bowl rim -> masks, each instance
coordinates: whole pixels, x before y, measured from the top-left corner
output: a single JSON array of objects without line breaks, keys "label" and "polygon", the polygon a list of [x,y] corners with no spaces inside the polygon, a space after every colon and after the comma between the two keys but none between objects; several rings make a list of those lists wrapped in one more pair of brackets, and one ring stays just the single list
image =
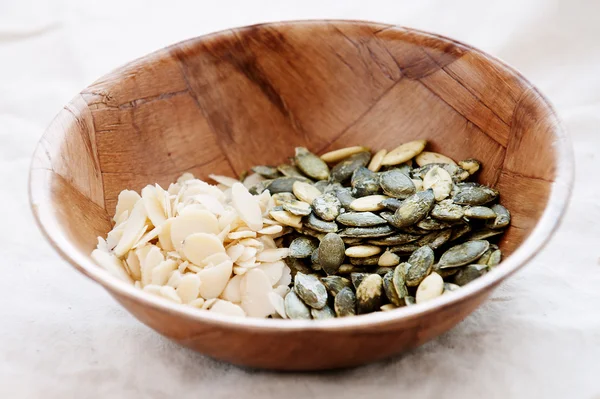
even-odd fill
[{"label": "bowl rim", "polygon": [[[553,144],[556,156],[556,176],[551,188],[547,204],[539,220],[527,239],[502,263],[502,267],[496,268],[450,295],[443,295],[425,303],[384,312],[376,312],[356,317],[314,320],[267,319],[244,317],[233,317],[200,310],[174,303],[142,291],[111,275],[100,267],[88,256],[82,255],[67,238],[54,228],[57,222],[51,210],[43,206],[45,199],[39,192],[39,187],[47,181],[32,175],[40,169],[35,167],[35,160],[30,164],[28,191],[30,204],[36,223],[51,246],[70,264],[85,275],[101,285],[114,297],[122,296],[131,301],[179,316],[215,326],[256,331],[339,331],[343,330],[354,331],[365,328],[378,327],[418,318],[441,309],[457,305],[478,295],[488,293],[506,278],[514,273],[537,255],[555,232],[563,218],[572,193],[574,170],[574,157],[572,143],[551,102],[527,79],[516,69],[500,59],[472,46],[445,36],[399,25],[360,20],[330,19],[313,19],[262,23],[227,29],[184,40],[173,44],[126,63],[100,78],[115,73],[132,64],[141,62],[186,42],[207,40],[249,28],[288,25],[317,25],[331,23],[345,23],[363,26],[373,26],[402,29],[420,35],[459,45],[484,56],[490,61],[512,72],[539,96],[539,100],[545,102],[557,122],[554,129],[556,136]],[[53,119],[36,146],[36,153],[40,148],[47,132],[57,123]]]}]

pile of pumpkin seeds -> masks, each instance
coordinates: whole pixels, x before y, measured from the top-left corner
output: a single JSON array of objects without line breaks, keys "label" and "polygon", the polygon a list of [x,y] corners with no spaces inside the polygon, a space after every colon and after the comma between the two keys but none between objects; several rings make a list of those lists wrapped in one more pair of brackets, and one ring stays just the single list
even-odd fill
[{"label": "pile of pumpkin seeds", "polygon": [[256,166],[251,170],[264,178],[249,190],[255,195],[269,189],[276,206],[270,212],[271,218],[292,228],[281,240],[281,245],[289,248],[289,257],[285,260],[292,272],[293,288],[284,298],[285,316],[294,319],[321,319],[390,310],[423,302],[453,291],[486,273],[501,262],[501,250],[488,240],[497,238],[510,223],[510,212],[498,203],[499,191],[470,180],[480,169],[481,163],[473,158],[457,162],[441,154],[425,151],[426,140],[417,140],[403,144],[389,152],[384,149],[372,154],[367,147],[359,146],[344,148],[318,156],[299,146],[289,164],[277,166]]}]

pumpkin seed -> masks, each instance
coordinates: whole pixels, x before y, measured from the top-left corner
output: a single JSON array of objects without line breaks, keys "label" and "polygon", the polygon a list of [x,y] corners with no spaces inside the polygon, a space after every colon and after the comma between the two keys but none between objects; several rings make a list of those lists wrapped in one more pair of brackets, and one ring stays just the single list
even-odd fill
[{"label": "pumpkin seed", "polygon": [[444,279],[457,273],[459,269],[460,268],[451,268],[441,269],[439,263],[437,263],[433,265],[432,271],[437,273],[444,278]]},{"label": "pumpkin seed", "polygon": [[430,217],[426,217],[417,223],[416,226],[417,227],[424,230],[429,231],[441,230],[446,229],[451,227],[449,224],[439,220]]},{"label": "pumpkin seed", "polygon": [[423,166],[428,164],[437,163],[451,164],[456,165],[456,162],[450,158],[444,155],[437,153],[424,151],[416,157],[415,161],[419,166]]},{"label": "pumpkin seed", "polygon": [[347,288],[352,288],[352,282],[346,278],[335,275],[320,278],[323,284],[324,284],[328,291],[331,296],[334,297],[344,288],[349,287]]},{"label": "pumpkin seed", "polygon": [[322,219],[326,221],[332,221],[336,219],[340,212],[341,207],[341,203],[335,195],[331,193],[326,193],[321,195],[314,199],[312,206],[314,213]]},{"label": "pumpkin seed", "polygon": [[251,168],[252,171],[258,174],[267,179],[275,179],[279,177],[280,173],[278,169],[274,167],[270,166],[267,166],[261,165],[259,166],[255,166]]},{"label": "pumpkin seed", "polygon": [[357,168],[366,166],[370,160],[371,156],[370,152],[365,151],[352,155],[334,166],[331,171],[331,178],[333,181],[343,183],[349,179]]},{"label": "pumpkin seed", "polygon": [[368,147],[358,146],[351,146],[353,147],[348,147],[332,151],[321,155],[321,159],[327,163],[331,163],[340,161],[352,155],[362,152],[369,151]]},{"label": "pumpkin seed", "polygon": [[342,187],[337,189],[336,188],[335,193],[342,206],[343,207],[347,209],[349,208],[351,203],[356,199],[352,196],[351,191],[349,188]]},{"label": "pumpkin seed", "polygon": [[418,179],[411,179],[413,183],[415,186],[416,192],[419,192],[424,190],[423,181],[424,180]]},{"label": "pumpkin seed", "polygon": [[417,304],[416,303],[415,298],[412,296],[407,296],[404,298],[405,306],[409,306]]},{"label": "pumpkin seed", "polygon": [[356,199],[350,203],[350,208],[355,211],[377,211],[383,209],[382,201],[389,197],[382,195],[371,195],[360,198]]},{"label": "pumpkin seed", "polygon": [[301,234],[307,235],[318,239],[319,241],[324,237],[326,233],[320,232],[316,230],[306,227],[308,226],[303,226],[302,229],[296,229],[297,232]]},{"label": "pumpkin seed", "polygon": [[289,258],[284,258],[284,261],[289,268],[290,268],[290,272],[293,278],[297,274],[295,273],[300,272],[305,274],[309,274],[313,272],[312,271],[311,268],[306,265],[302,260],[298,258],[288,257]]},{"label": "pumpkin seed", "polygon": [[363,238],[361,237],[342,237],[344,244],[349,245],[353,245],[362,244],[363,242]]},{"label": "pumpkin seed", "polygon": [[297,200],[296,199],[295,195],[289,192],[280,192],[282,193],[277,193],[272,195],[271,197],[273,201],[276,206],[281,206],[285,203],[293,201]]},{"label": "pumpkin seed", "polygon": [[430,213],[431,217],[444,221],[456,221],[461,219],[464,215],[464,209],[462,206],[455,204],[451,199],[447,199],[436,203]]},{"label": "pumpkin seed", "polygon": [[424,140],[415,140],[401,145],[397,147],[391,151],[384,157],[382,161],[382,165],[396,165],[407,161],[413,158],[422,152],[425,147],[427,142]]},{"label": "pumpkin seed", "polygon": [[406,243],[408,244],[404,244],[390,247],[389,250],[394,253],[405,255],[412,254],[412,253],[420,248],[420,246],[414,243]]},{"label": "pumpkin seed", "polygon": [[303,178],[305,177],[296,166],[287,164],[282,164],[277,167],[277,168],[281,174],[287,177],[299,177]]},{"label": "pumpkin seed", "polygon": [[353,291],[349,288],[345,287],[335,296],[334,303],[335,314],[339,317],[354,316],[356,313],[356,297]]},{"label": "pumpkin seed", "polygon": [[423,179],[427,172],[432,168],[437,166],[447,171],[451,176],[453,181],[457,182],[461,182],[470,176],[468,172],[454,164],[442,163],[431,163],[412,170],[411,174],[413,178]]},{"label": "pumpkin seed", "polygon": [[472,281],[483,275],[487,272],[487,265],[471,264],[459,270],[454,277],[454,282],[456,285],[463,286]]},{"label": "pumpkin seed", "polygon": [[385,237],[374,239],[368,240],[368,243],[373,245],[390,246],[405,244],[418,240],[422,236],[418,235],[401,233],[396,234]]},{"label": "pumpkin seed", "polygon": [[488,223],[488,227],[494,229],[498,229],[507,227],[510,223],[511,217],[510,212],[503,206],[499,204],[494,204],[491,208],[496,215],[495,219],[492,223]]},{"label": "pumpkin seed", "polygon": [[313,319],[317,320],[318,319],[326,319],[335,318],[336,316],[335,311],[328,306],[326,305],[321,309],[317,309],[311,308],[310,312]]},{"label": "pumpkin seed", "polygon": [[400,306],[403,304],[403,300],[399,296],[394,286],[393,282],[393,278],[394,272],[390,271],[383,276],[383,286],[386,296],[390,302],[396,306]]},{"label": "pumpkin seed", "polygon": [[382,201],[381,200],[381,205],[387,209],[394,211],[400,207],[403,201],[396,198],[388,198]]},{"label": "pumpkin seed", "polygon": [[471,231],[471,226],[466,223],[461,223],[454,226],[453,226],[452,230],[452,234],[449,241],[454,241],[462,237]]},{"label": "pumpkin seed", "polygon": [[386,223],[385,219],[371,212],[347,212],[338,216],[336,220],[337,222],[348,226],[363,227],[367,227],[374,226]]},{"label": "pumpkin seed", "polygon": [[294,291],[290,291],[285,297],[284,302],[284,307],[286,315],[291,319],[311,319],[310,309],[304,304]]},{"label": "pumpkin seed", "polygon": [[304,219],[305,221],[305,225],[310,228],[319,232],[328,233],[334,233],[338,231],[338,225],[334,222],[330,222],[324,221],[315,216],[313,212],[308,216]]},{"label": "pumpkin seed", "polygon": [[412,266],[406,262],[400,264],[394,269],[393,276],[393,285],[396,293],[401,300],[408,296],[408,289],[406,285],[406,271]]},{"label": "pumpkin seed", "polygon": [[372,256],[377,254],[381,252],[381,248],[377,246],[367,245],[360,245],[356,246],[350,247],[345,250],[346,256],[356,258],[364,258]]},{"label": "pumpkin seed", "polygon": [[368,169],[374,172],[377,172],[381,168],[383,159],[387,154],[387,150],[386,149],[382,149],[377,152],[372,158],[368,166]]},{"label": "pumpkin seed", "polygon": [[377,267],[374,272],[377,274],[378,274],[383,277],[386,274],[391,271],[392,272],[394,271],[395,267]]},{"label": "pumpkin seed", "polygon": [[364,257],[349,257],[350,262],[352,265],[359,266],[376,266],[378,263],[379,257],[377,254],[376,256]]},{"label": "pumpkin seed", "polygon": [[457,183],[456,187],[458,191],[454,194],[453,199],[454,203],[461,205],[468,205],[472,206],[483,205],[494,200],[499,195],[497,191],[489,187],[477,184]]},{"label": "pumpkin seed", "polygon": [[463,266],[475,261],[486,252],[490,245],[488,241],[480,240],[473,240],[455,246],[447,250],[440,258],[439,263],[441,269]]},{"label": "pumpkin seed", "polygon": [[470,240],[483,240],[503,233],[503,230],[495,229],[482,229],[471,233],[468,238]]},{"label": "pumpkin seed", "polygon": [[500,249],[495,249],[491,254],[488,261],[487,260],[487,265],[490,269],[498,265],[501,261],[502,254]]},{"label": "pumpkin seed", "polygon": [[319,245],[318,258],[318,262],[326,273],[330,275],[336,273],[338,269],[345,259],[345,246],[341,237],[335,233],[328,233],[321,241]]},{"label": "pumpkin seed", "polygon": [[376,274],[370,274],[364,278],[359,285],[356,291],[357,313],[362,314],[370,313],[379,309],[382,304],[383,285],[383,281],[382,277]]},{"label": "pumpkin seed", "polygon": [[444,282],[441,276],[434,272],[429,275],[420,283],[418,287],[415,295],[416,303],[423,303],[430,300],[442,295],[444,288]]},{"label": "pumpkin seed", "polygon": [[304,236],[295,239],[290,243],[289,248],[289,257],[296,258],[305,258],[310,257],[313,252],[317,249],[318,245],[315,239]]},{"label": "pumpkin seed", "polygon": [[280,177],[273,180],[268,184],[267,188],[271,194],[279,193],[284,192],[292,192],[294,183],[299,181],[302,182],[306,182],[310,181],[306,178],[296,177]]},{"label": "pumpkin seed", "polygon": [[321,195],[322,193],[316,186],[307,182],[301,181],[297,181],[293,183],[292,190],[295,196],[300,200],[310,204],[314,201],[314,199]]},{"label": "pumpkin seed", "polygon": [[448,242],[452,234],[452,229],[446,229],[444,230],[434,231],[422,237],[415,242],[415,244],[421,246],[426,245],[435,250],[437,249],[447,242]]},{"label": "pumpkin seed", "polygon": [[361,166],[354,171],[351,179],[352,195],[360,197],[376,194],[380,189],[379,180],[379,176],[365,167]]},{"label": "pumpkin seed", "polygon": [[383,237],[394,233],[394,229],[387,225],[382,226],[366,227],[352,227],[346,228],[340,232],[340,237],[363,237],[368,238],[379,237]]},{"label": "pumpkin seed", "polygon": [[296,147],[295,152],[295,164],[304,174],[316,180],[327,180],[330,174],[328,165],[320,158],[303,147]]},{"label": "pumpkin seed", "polygon": [[441,201],[445,199],[449,195],[451,191],[453,186],[452,177],[446,170],[436,166],[429,170],[426,174],[423,179],[423,190],[431,189],[433,190],[435,199],[437,201]]},{"label": "pumpkin seed", "polygon": [[284,225],[293,227],[298,228],[302,228],[301,217],[284,210],[277,210],[276,211],[274,207],[269,213],[270,217],[280,223]]},{"label": "pumpkin seed", "polygon": [[478,160],[471,158],[464,160],[458,162],[458,166],[465,170],[471,175],[475,174],[480,168],[481,164]]},{"label": "pumpkin seed", "polygon": [[367,276],[371,274],[372,273],[362,272],[354,272],[350,274],[352,285],[353,285],[356,290],[360,284]]},{"label": "pumpkin seed", "polygon": [[406,174],[397,169],[393,169],[388,171],[380,173],[380,185],[384,193],[391,197],[402,199],[405,199],[414,194],[416,190],[414,183]]},{"label": "pumpkin seed", "polygon": [[433,207],[435,200],[433,190],[429,189],[417,193],[407,198],[397,210],[394,214],[394,216],[390,222],[394,227],[400,228],[412,225],[425,218]]},{"label": "pumpkin seed", "polygon": [[465,217],[473,219],[479,219],[483,220],[496,219],[496,213],[490,208],[483,206],[474,206],[472,207],[468,207],[465,211]]},{"label": "pumpkin seed", "polygon": [[387,250],[379,257],[377,265],[385,267],[395,266],[399,264],[400,262],[400,257],[394,253],[388,250]]},{"label": "pumpkin seed", "polygon": [[282,204],[283,209],[295,215],[300,216],[305,216],[310,214],[312,210],[311,205],[303,201],[293,200]]},{"label": "pumpkin seed", "polygon": [[450,283],[444,283],[443,285],[444,289],[443,294],[446,294],[457,290],[461,287],[456,284]]},{"label": "pumpkin seed", "polygon": [[[274,180],[262,180],[264,181],[260,181],[248,189],[249,193],[253,195],[258,195],[265,191],[273,181]],[[255,175],[259,176],[258,174]]]},{"label": "pumpkin seed", "polygon": [[406,273],[406,282],[407,286],[418,286],[425,277],[431,272],[434,261],[434,251],[428,246],[422,246],[411,254],[407,262],[410,266]]},{"label": "pumpkin seed", "polygon": [[315,275],[310,274],[308,275],[298,272],[294,279],[294,289],[299,298],[308,306],[317,309],[321,309],[325,306],[327,299],[327,291],[325,287]]}]

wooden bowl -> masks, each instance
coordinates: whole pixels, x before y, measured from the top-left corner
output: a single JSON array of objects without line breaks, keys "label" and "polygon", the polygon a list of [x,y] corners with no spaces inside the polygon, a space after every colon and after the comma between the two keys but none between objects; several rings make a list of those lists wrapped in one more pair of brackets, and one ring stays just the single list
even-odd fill
[{"label": "wooden bowl", "polygon": [[[58,115],[39,142],[31,167],[30,200],[38,223],[52,245],[74,267],[98,283],[138,319],[165,336],[209,356],[239,365],[282,370],[315,370],[353,366],[381,359],[419,345],[452,328],[482,303],[502,280],[518,270],[542,248],[558,225],[567,204],[572,185],[573,163],[570,143],[548,101],[520,73],[479,50],[447,38],[402,27],[363,22],[315,21],[266,24],[230,30],[181,42],[137,60],[105,76],[78,94]],[[503,202],[513,213],[512,225],[499,243],[507,258],[501,266],[452,295],[444,296],[425,304],[350,318],[316,321],[230,318],[177,305],[140,291],[116,279],[97,266],[89,257],[98,237],[109,231],[118,193],[125,188],[138,190],[156,181],[165,187],[185,171],[204,179],[210,173],[236,176],[254,164],[283,162],[296,146],[305,146],[318,153],[356,144],[389,149],[416,137],[430,140],[429,148],[459,159],[474,157],[483,161],[480,182],[499,188]]]}]

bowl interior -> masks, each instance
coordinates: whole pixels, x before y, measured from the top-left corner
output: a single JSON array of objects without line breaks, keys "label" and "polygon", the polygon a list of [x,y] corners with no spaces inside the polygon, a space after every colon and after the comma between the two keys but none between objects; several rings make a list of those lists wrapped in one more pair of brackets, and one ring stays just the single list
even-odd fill
[{"label": "bowl interior", "polygon": [[441,152],[457,160],[473,157],[484,163],[478,180],[501,190],[503,204],[513,212],[512,225],[499,243],[506,255],[512,253],[532,232],[548,203],[557,172],[563,136],[551,107],[528,82],[513,70],[477,50],[445,38],[400,27],[359,22],[304,22],[261,25],[227,31],[182,42],[133,62],[109,74],[84,90],[58,115],[42,139],[34,157],[31,189],[34,211],[51,215],[55,235],[49,233],[48,223],[40,220],[46,232],[59,248],[65,244],[85,258],[96,245],[96,237],[109,231],[118,193],[125,188],[139,190],[147,184],[158,182],[165,187],[185,171],[204,179],[211,173],[237,176],[252,165],[283,163],[296,146],[304,146],[318,153],[351,145],[365,144],[374,150],[393,147],[418,137],[430,140],[429,150]]}]

